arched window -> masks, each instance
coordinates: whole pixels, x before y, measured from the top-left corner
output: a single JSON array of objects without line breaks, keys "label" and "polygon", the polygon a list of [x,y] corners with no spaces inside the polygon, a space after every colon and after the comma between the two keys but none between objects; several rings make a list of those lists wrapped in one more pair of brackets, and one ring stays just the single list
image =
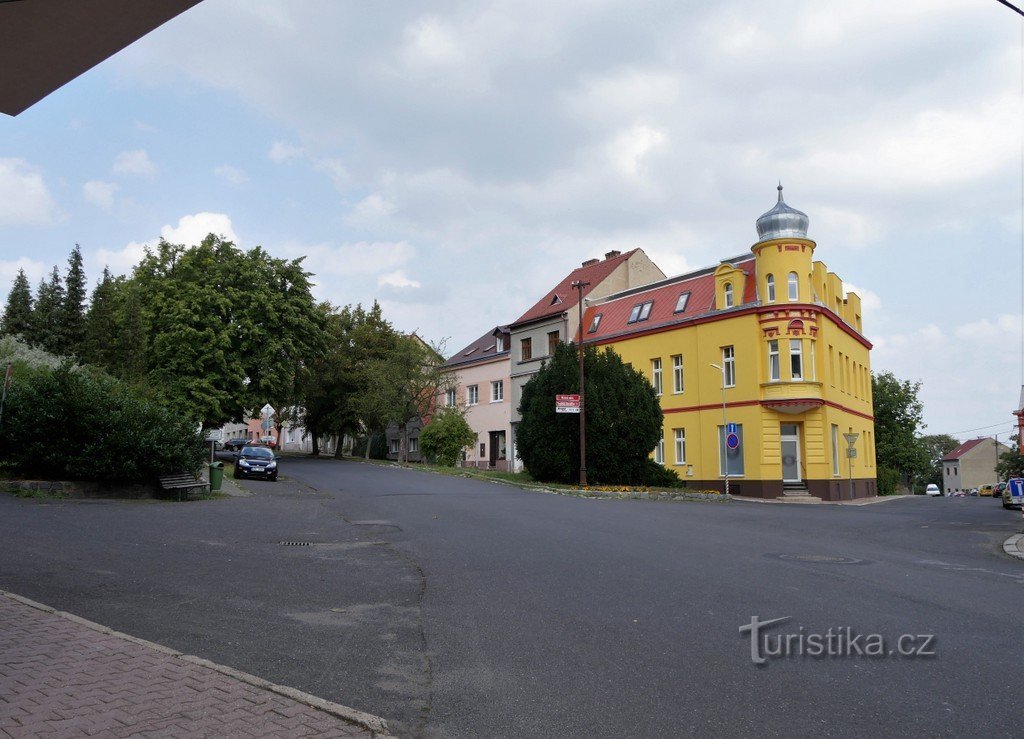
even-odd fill
[{"label": "arched window", "polygon": [[727,308],[733,307],[733,290],[732,283],[729,282],[725,283],[723,291],[724,295],[724,307]]},{"label": "arched window", "polygon": [[794,272],[790,272],[788,278],[788,296],[789,300],[794,302],[799,300],[799,294],[798,275]]},{"label": "arched window", "polygon": [[775,302],[775,283],[773,274],[768,274],[766,278],[766,302],[772,303]]}]

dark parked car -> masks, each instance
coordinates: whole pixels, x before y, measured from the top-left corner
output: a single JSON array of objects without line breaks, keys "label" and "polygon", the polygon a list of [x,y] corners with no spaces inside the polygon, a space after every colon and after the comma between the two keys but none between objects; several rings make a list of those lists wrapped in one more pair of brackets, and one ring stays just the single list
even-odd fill
[{"label": "dark parked car", "polygon": [[237,452],[250,443],[250,439],[241,438],[237,439],[231,439],[224,441],[222,447],[224,451]]},{"label": "dark parked car", "polygon": [[234,467],[234,478],[257,477],[276,481],[278,473],[278,465],[274,453],[267,447],[246,445],[240,451]]}]

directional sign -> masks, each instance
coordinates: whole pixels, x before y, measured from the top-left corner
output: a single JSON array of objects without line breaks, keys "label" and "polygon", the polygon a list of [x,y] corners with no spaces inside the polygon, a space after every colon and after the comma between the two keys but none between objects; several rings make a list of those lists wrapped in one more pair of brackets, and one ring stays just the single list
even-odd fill
[{"label": "directional sign", "polygon": [[261,409],[261,416],[271,416],[276,412],[274,408],[268,403]]},{"label": "directional sign", "polygon": [[223,433],[222,429],[212,429],[207,432],[205,440],[208,442],[217,441],[222,441]]},{"label": "directional sign", "polygon": [[728,434],[737,434],[738,430],[738,424],[734,423],[727,423],[726,430]]},{"label": "directional sign", "polygon": [[580,414],[580,395],[576,394],[558,394],[556,397],[556,405],[555,409],[556,413],[571,413]]},{"label": "directional sign", "polygon": [[261,428],[266,431],[271,430],[274,426],[273,421],[269,418],[268,418],[261,422]]},{"label": "directional sign", "polygon": [[1024,498],[1024,479],[1020,478],[1011,478],[1008,482],[1011,498],[1016,498],[1018,503]]}]

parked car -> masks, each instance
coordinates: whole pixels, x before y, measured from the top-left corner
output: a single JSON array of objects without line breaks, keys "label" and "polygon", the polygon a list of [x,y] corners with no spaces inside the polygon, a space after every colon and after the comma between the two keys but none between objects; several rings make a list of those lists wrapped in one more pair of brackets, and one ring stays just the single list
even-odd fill
[{"label": "parked car", "polygon": [[1014,500],[1011,494],[1011,490],[1009,486],[1005,485],[1001,494],[1001,499],[1003,507],[1007,509],[1017,508],[1021,508],[1020,499]]},{"label": "parked car", "polygon": [[230,439],[223,442],[223,451],[238,452],[246,445],[250,444],[250,440],[245,438],[240,438],[236,439]]},{"label": "parked car", "polygon": [[998,482],[995,487],[993,494],[994,498],[1001,501],[1002,500],[1003,492],[1007,487],[1007,482]]},{"label": "parked car", "polygon": [[967,496],[975,497],[979,496],[979,492],[978,488],[972,488],[966,491]]},{"label": "parked car", "polygon": [[245,445],[241,450],[235,463],[233,476],[237,479],[252,477],[257,477],[269,480],[276,480],[278,475],[278,463],[273,452],[264,446]]},{"label": "parked car", "polygon": [[927,484],[925,491],[926,496],[943,496],[939,488],[936,484]]},{"label": "parked car", "polygon": [[994,485],[988,484],[984,484],[979,487],[978,492],[978,496],[984,496],[989,497],[994,495]]}]

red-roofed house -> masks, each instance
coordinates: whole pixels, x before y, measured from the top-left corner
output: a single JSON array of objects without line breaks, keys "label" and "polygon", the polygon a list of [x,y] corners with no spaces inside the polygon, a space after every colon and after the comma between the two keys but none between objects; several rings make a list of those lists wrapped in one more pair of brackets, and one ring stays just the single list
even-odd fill
[{"label": "red-roofed house", "polygon": [[995,468],[1001,454],[1012,451],[1008,446],[993,438],[985,437],[966,441],[942,458],[943,468],[943,490],[947,496],[952,491],[976,488],[986,484],[994,484],[999,481]]},{"label": "red-roofed house", "polygon": [[589,259],[567,275],[509,327],[511,340],[510,372],[511,386],[510,410],[514,460],[516,469],[522,469],[522,463],[514,453],[515,428],[521,418],[517,411],[523,387],[545,360],[553,354],[554,348],[559,342],[568,341],[578,332],[580,290],[573,288],[574,283],[583,282],[583,298],[594,299],[664,279],[665,275],[640,248],[623,253],[614,250],[606,253],[604,259]]}]

